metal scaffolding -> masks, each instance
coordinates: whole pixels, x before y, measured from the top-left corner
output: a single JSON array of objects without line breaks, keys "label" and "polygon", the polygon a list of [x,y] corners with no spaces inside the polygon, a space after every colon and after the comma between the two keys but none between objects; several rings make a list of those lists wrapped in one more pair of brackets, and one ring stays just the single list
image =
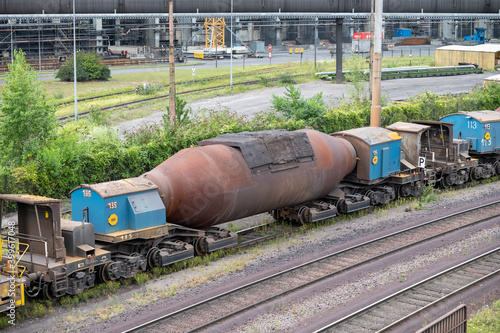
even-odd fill
[{"label": "metal scaffolding", "polygon": [[220,48],[225,46],[225,30],[226,24],[224,18],[207,18],[204,25],[205,27],[205,48]]}]

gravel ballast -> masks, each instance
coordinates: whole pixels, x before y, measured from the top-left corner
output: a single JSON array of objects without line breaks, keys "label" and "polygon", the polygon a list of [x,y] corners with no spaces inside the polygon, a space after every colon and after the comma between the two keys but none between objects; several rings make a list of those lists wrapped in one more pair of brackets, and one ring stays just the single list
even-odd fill
[{"label": "gravel ballast", "polygon": [[[200,300],[239,283],[285,269],[311,256],[321,256],[324,252],[347,247],[355,243],[377,237],[390,230],[402,229],[418,223],[418,221],[448,214],[466,206],[473,207],[500,198],[497,181],[489,184],[442,193],[437,201],[426,205],[422,210],[409,209],[416,205],[412,203],[390,208],[377,208],[371,213],[358,218],[341,220],[332,225],[313,229],[286,239],[259,246],[225,258],[212,262],[207,266],[198,266],[165,276],[141,286],[131,286],[124,288],[114,295],[82,302],[68,309],[59,306],[53,313],[42,318],[28,321],[5,331],[42,332],[59,332],[79,330],[85,332],[114,330],[125,322],[132,321],[137,318],[150,316],[157,312],[167,312],[171,309],[190,303],[194,300]],[[283,329],[290,328],[297,323],[293,320],[297,313],[313,315],[326,306],[333,306],[349,299],[346,295],[353,298],[367,286],[358,286],[355,280],[341,287],[347,293],[332,289],[332,294],[319,295],[303,304],[297,304],[288,311],[277,311],[270,315],[257,318],[245,328],[253,332],[257,326],[259,331],[275,330],[279,325]],[[463,245],[450,246],[441,250],[440,255],[423,253],[412,262],[395,264],[391,269],[369,279],[371,287],[375,288],[381,284],[397,281],[401,276],[428,264],[431,259],[437,260],[445,256],[464,251]],[[485,231],[464,244],[470,247],[477,243],[488,241],[498,242],[500,236],[497,229]],[[244,224],[253,223],[252,219],[245,219]]]}]

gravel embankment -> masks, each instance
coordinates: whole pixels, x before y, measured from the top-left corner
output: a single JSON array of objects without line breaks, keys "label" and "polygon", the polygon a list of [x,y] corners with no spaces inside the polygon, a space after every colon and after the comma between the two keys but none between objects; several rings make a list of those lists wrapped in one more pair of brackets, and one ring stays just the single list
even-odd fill
[{"label": "gravel embankment", "polygon": [[[438,201],[427,205],[421,210],[408,209],[408,205],[387,209],[381,208],[368,215],[350,220],[340,221],[333,225],[312,230],[285,240],[247,250],[242,253],[218,260],[207,265],[188,269],[166,276],[139,287],[133,286],[113,296],[81,303],[69,309],[59,308],[50,316],[24,323],[5,331],[42,332],[59,332],[79,330],[84,332],[101,331],[105,332],[137,317],[146,317],[161,311],[166,312],[170,309],[195,300],[205,298],[219,290],[227,289],[238,282],[252,279],[291,266],[309,256],[317,256],[334,248],[343,248],[362,239],[369,239],[393,229],[401,229],[414,224],[423,219],[446,214],[466,206],[472,207],[500,198],[497,182],[466,189],[443,193]],[[354,297],[366,287],[357,285],[355,280],[342,287],[345,293],[333,288],[330,295],[325,294],[316,299],[310,299],[311,304],[303,303],[311,315],[315,314],[315,308],[322,308],[321,302],[326,302],[332,306],[342,301],[347,301],[347,296]],[[389,282],[412,270],[427,264],[430,259],[429,254],[423,254],[413,262],[395,265],[381,275],[373,275],[373,288],[384,282]],[[277,320],[283,328],[294,326],[293,314],[284,312],[280,314],[274,313],[272,317],[261,317],[247,327],[249,331],[253,331],[257,325],[263,332],[276,326]],[[482,235],[477,235],[468,244],[484,241],[485,236],[498,242],[500,236],[497,229],[496,233],[486,232]],[[441,250],[443,254],[464,251],[459,245]],[[253,223],[252,219],[245,219],[244,224]],[[174,296],[168,297],[171,292]]]}]

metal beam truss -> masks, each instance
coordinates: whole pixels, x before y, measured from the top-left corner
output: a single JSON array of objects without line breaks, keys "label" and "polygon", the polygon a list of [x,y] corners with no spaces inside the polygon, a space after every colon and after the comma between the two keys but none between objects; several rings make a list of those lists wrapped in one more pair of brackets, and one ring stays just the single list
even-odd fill
[{"label": "metal beam truss", "polygon": [[226,26],[224,18],[206,18],[205,21],[205,48],[220,48],[224,47],[225,39],[225,26]]},{"label": "metal beam truss", "polygon": [[[232,18],[239,18],[243,20],[272,19],[338,19],[369,19],[371,13],[353,13],[349,12],[345,13],[286,13],[280,12],[278,13],[234,13]],[[420,19],[439,20],[460,20],[479,19],[496,20],[500,19],[500,13],[496,14],[476,13],[384,13],[382,18],[392,20]],[[161,13],[141,14],[76,14],[76,20],[96,19],[100,18],[105,19],[151,19],[158,18],[168,20],[168,13]],[[5,20],[18,19],[23,20],[56,19],[64,21],[72,20],[73,14],[18,14],[16,15],[0,15],[0,20]],[[229,19],[231,15],[230,13],[174,13],[174,19],[197,19],[220,18]]]}]

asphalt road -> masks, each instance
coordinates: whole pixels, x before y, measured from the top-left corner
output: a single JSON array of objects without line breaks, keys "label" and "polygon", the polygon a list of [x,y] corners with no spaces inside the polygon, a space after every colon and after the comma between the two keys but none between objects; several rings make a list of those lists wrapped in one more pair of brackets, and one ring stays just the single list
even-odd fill
[{"label": "asphalt road", "polygon": [[[455,76],[386,80],[382,81],[382,93],[390,100],[405,100],[409,97],[429,91],[438,94],[453,94],[471,91],[475,87],[482,85],[483,79],[497,73],[491,72],[487,72],[480,74],[472,74]],[[282,95],[285,91],[285,87],[272,87],[250,92],[195,101],[188,104],[195,113],[205,109],[221,109],[226,108],[231,111],[250,116],[254,114],[271,108],[272,95]],[[301,90],[302,96],[309,98],[322,91],[325,104],[336,105],[344,96],[348,98],[349,92],[353,87],[349,84],[338,84],[328,81],[313,81],[313,82],[297,85]],[[146,124],[162,122],[163,111],[147,117],[126,122],[118,126],[120,134],[129,131]]]}]

